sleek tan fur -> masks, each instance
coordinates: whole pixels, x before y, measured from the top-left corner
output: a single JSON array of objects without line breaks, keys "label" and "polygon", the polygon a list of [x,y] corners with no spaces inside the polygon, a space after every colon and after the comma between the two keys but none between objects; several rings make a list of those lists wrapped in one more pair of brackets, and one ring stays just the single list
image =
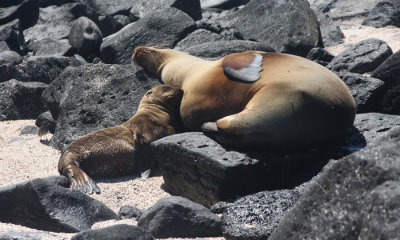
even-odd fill
[{"label": "sleek tan fur", "polygon": [[305,146],[317,144],[343,134],[352,127],[355,116],[355,102],[347,86],[334,74],[323,66],[301,57],[286,54],[249,51],[244,53],[254,53],[262,55],[262,68],[260,80],[250,83],[238,82],[228,78],[224,72],[222,64],[226,57],[215,61],[207,61],[172,49],[159,49],[148,47],[137,47],[132,57],[136,64],[142,67],[147,71],[159,77],[166,84],[184,89],[184,94],[180,108],[180,112],[183,123],[192,130],[202,129],[214,135],[220,142],[240,147],[282,147]]},{"label": "sleek tan fur", "polygon": [[95,131],[84,136],[73,142],[62,154],[59,160],[58,167],[59,173],[68,177],[71,183],[71,188],[77,188],[90,194],[94,191],[99,193],[100,189],[90,177],[113,177],[133,174],[139,170],[147,170],[152,167],[153,163],[146,163],[147,158],[143,159],[138,153],[140,147],[162,137],[176,133],[176,129],[180,126],[179,107],[183,94],[181,89],[165,85],[161,85],[148,91],[142,99],[135,115],[125,123],[117,126]]}]

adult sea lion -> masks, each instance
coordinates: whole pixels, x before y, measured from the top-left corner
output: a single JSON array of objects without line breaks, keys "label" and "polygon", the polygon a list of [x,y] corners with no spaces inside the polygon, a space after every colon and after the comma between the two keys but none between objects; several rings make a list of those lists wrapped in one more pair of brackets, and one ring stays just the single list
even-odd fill
[{"label": "adult sea lion", "polygon": [[84,136],[73,142],[62,154],[59,160],[58,167],[59,173],[68,177],[71,183],[69,187],[79,189],[84,192],[91,194],[94,191],[100,194],[100,189],[90,177],[114,177],[136,173],[141,164],[146,166],[145,159],[141,159],[138,155],[138,151],[140,147],[153,141],[168,135],[174,134],[180,123],[179,110],[179,106],[184,92],[179,88],[162,85],[149,90],[141,100],[135,115],[123,124],[108,128],[95,131]]},{"label": "adult sea lion", "polygon": [[352,127],[355,116],[355,102],[347,86],[334,74],[323,66],[301,57],[288,54],[249,51],[227,55],[219,60],[209,61],[198,58],[179,51],[141,46],[136,48],[132,58],[136,64],[140,66],[150,73],[157,76],[166,84],[184,89],[184,94],[180,108],[180,112],[183,123],[191,130],[202,130],[210,133],[223,143],[239,147],[297,147],[313,145],[327,141],[343,134]]}]

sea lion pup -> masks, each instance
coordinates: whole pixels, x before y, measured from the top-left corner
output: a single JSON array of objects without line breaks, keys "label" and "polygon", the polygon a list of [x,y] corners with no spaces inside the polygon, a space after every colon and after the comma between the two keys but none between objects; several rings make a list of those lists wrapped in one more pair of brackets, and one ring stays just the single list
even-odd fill
[{"label": "sea lion pup", "polygon": [[100,189],[90,177],[114,177],[132,174],[138,171],[140,161],[146,161],[146,159],[138,159],[138,152],[141,146],[168,135],[175,134],[180,123],[179,111],[179,107],[183,94],[181,89],[165,85],[161,85],[149,90],[141,100],[136,114],[126,122],[120,125],[95,131],[84,136],[73,142],[62,154],[59,160],[58,167],[59,173],[68,177],[70,181],[70,187],[79,189],[86,193],[92,194],[92,192],[100,193]]},{"label": "sea lion pup", "polygon": [[176,50],[155,48],[142,46],[136,48],[132,57],[135,63],[140,66],[146,71],[158,77],[166,84],[184,89],[184,94],[180,108],[181,120],[191,130],[203,130],[216,137],[219,142],[237,147],[292,147],[313,146],[342,135],[353,126],[355,115],[355,102],[347,86],[334,74],[323,66],[301,57],[287,54],[253,51],[231,54],[215,61],[207,61]]}]

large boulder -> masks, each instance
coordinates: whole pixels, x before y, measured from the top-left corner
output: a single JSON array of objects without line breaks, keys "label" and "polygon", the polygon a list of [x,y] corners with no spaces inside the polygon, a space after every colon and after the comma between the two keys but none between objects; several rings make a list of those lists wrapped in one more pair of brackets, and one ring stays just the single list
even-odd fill
[{"label": "large boulder", "polygon": [[8,48],[8,50],[16,51],[20,54],[24,54],[26,51],[25,41],[22,28],[21,27],[20,21],[17,19],[1,26],[0,27],[0,42],[2,42],[6,44]]},{"label": "large boulder", "polygon": [[57,39],[47,38],[43,38],[45,39],[37,40],[31,40],[29,43],[28,47],[29,51],[31,51],[33,56],[67,56],[71,55],[74,51],[70,48],[72,48],[67,39],[55,40]]},{"label": "large boulder", "polygon": [[275,50],[268,46],[257,42],[240,40],[233,40],[227,41],[221,40],[223,41],[215,41],[199,44],[182,50],[192,55],[204,58],[221,58],[232,53],[243,52],[243,51],[254,50],[269,52],[275,52]]},{"label": "large boulder", "polygon": [[252,0],[241,9],[224,17],[217,19],[222,25],[234,27],[242,33],[245,40],[254,40],[270,46],[278,52],[290,53],[302,56],[306,56],[309,50],[315,47],[322,46],[322,42],[319,25],[316,15],[311,9],[307,0],[273,0],[269,1],[259,0]]},{"label": "large boulder", "polygon": [[38,82],[21,82],[14,79],[4,82],[0,83],[0,121],[8,120],[29,119],[33,119],[46,110],[41,101],[41,95],[45,88],[46,89],[48,85],[44,83]]},{"label": "large boulder", "polygon": [[102,42],[102,38],[103,36],[101,31],[97,25],[93,21],[86,17],[80,17],[74,22],[69,33],[68,39],[71,46],[76,50],[78,54],[86,58],[93,58],[99,55],[100,50],[100,46]]},{"label": "large boulder", "polygon": [[172,197],[167,197],[160,200],[154,205],[142,213],[138,221],[138,226],[143,228],[150,232],[154,236],[158,238],[179,237],[207,237],[220,236],[222,235],[221,228],[221,221],[219,217],[213,213],[207,208],[199,204],[178,196],[170,196]]},{"label": "large boulder", "polygon": [[83,231],[73,236],[72,236],[71,240],[111,240],[115,239],[122,240],[154,240],[151,234],[144,230],[138,227],[126,224],[119,224],[99,229],[89,230]]},{"label": "large boulder", "polygon": [[37,22],[39,15],[39,7],[37,3],[37,0],[24,0],[22,1],[16,1],[14,2],[15,4],[2,7],[2,8],[0,12],[0,25],[10,22],[16,19],[20,19],[22,29],[26,29],[32,26]]},{"label": "large boulder", "polygon": [[398,200],[400,196],[400,164],[400,127],[387,132],[384,137],[376,141],[376,143],[362,150],[331,164],[326,170],[309,188],[301,197],[298,202],[288,213],[269,239],[377,239],[396,239],[400,230],[400,222],[398,217],[400,213],[400,205]]},{"label": "large boulder", "polygon": [[238,6],[247,4],[250,0],[200,0],[201,8],[205,10],[209,8],[227,9],[231,9]]},{"label": "large boulder", "polygon": [[171,48],[184,36],[195,29],[195,22],[187,15],[181,11],[173,8],[169,8],[164,10],[155,12],[141,19],[135,23],[129,24],[117,33],[105,38],[101,46],[101,57],[105,63],[110,63],[127,64],[132,63],[131,56],[137,46],[144,45],[157,45],[158,47]]},{"label": "large boulder", "polygon": [[265,190],[270,190],[295,187],[315,176],[330,159],[339,159],[372,143],[376,138],[392,128],[400,125],[400,116],[396,116],[377,114],[360,114],[356,116],[355,127],[349,136],[340,143],[323,147],[294,151],[253,151],[249,152],[227,149],[201,133],[186,133],[169,136],[151,143],[147,157],[156,159],[160,165],[166,188],[171,194],[185,197],[209,207],[219,201],[233,199],[238,196]]},{"label": "large boulder", "polygon": [[341,30],[339,24],[334,22],[328,14],[322,14],[318,16],[318,20],[320,25],[321,33],[323,41],[323,46],[327,47],[343,43],[345,38],[344,34]]},{"label": "large boulder", "polygon": [[137,69],[135,65],[88,64],[78,67],[72,67],[68,68],[56,78],[42,94],[42,101],[50,111],[53,117],[57,122],[57,127],[52,139],[52,145],[59,149],[63,149],[73,141],[82,136],[92,131],[121,124],[129,119],[136,111],[140,100],[147,90],[159,84],[158,80],[145,78],[142,71]]},{"label": "large boulder", "polygon": [[379,111],[385,113],[400,114],[400,63],[399,65],[400,59],[400,49],[390,57],[384,62],[376,69],[372,72],[371,77],[379,79],[385,82],[385,90],[384,97],[380,101],[380,107]]},{"label": "large boulder", "polygon": [[363,20],[362,24],[364,25],[371,26],[379,28],[379,27],[383,27],[388,25],[392,25],[398,27],[400,27],[400,2],[397,0],[380,0],[372,9],[369,13],[367,17]]},{"label": "large boulder", "polygon": [[63,238],[53,234],[45,232],[10,232],[0,235],[0,240],[50,240],[48,239],[55,240],[62,240]]},{"label": "large boulder", "polygon": [[3,51],[1,52],[0,53],[0,65],[6,64],[7,65],[15,65],[19,64],[23,62],[23,58],[17,53],[13,51]]},{"label": "large boulder", "polygon": [[318,14],[323,13],[327,13],[335,20],[341,20],[355,18],[359,18],[367,15],[379,0],[367,0],[359,1],[337,0],[314,0],[311,4],[312,9],[314,9]]},{"label": "large boulder", "polygon": [[291,207],[296,203],[300,196],[300,191],[296,189],[292,190],[287,190],[265,191],[250,195],[240,198],[228,206],[224,211],[222,217],[222,228],[224,237],[229,240],[240,240],[244,239],[249,240],[258,240],[267,239],[275,229]]},{"label": "large boulder", "polygon": [[349,88],[355,101],[356,105],[356,113],[376,112],[380,110],[380,106],[382,97],[384,93],[384,82],[376,78],[373,78],[360,74],[348,72],[341,72],[337,74],[346,84]]},{"label": "large boulder", "polygon": [[4,222],[17,224],[37,229],[56,232],[77,232],[88,229],[96,222],[115,219],[116,214],[100,202],[92,198],[78,190],[68,188],[69,182],[67,178],[59,176],[40,179],[36,179],[18,184],[0,188],[0,221]]},{"label": "large boulder", "polygon": [[316,62],[321,65],[325,66],[329,64],[329,63],[334,57],[333,55],[323,48],[314,48],[310,50],[306,57],[308,59]]},{"label": "large boulder", "polygon": [[392,55],[393,53],[391,49],[387,43],[383,41],[378,39],[371,38],[362,41],[347,49],[338,55],[333,58],[331,62],[327,66],[327,68],[333,71],[339,72],[344,71],[349,71],[354,73],[358,73],[362,74],[367,72],[371,72],[376,69],[379,65]]}]

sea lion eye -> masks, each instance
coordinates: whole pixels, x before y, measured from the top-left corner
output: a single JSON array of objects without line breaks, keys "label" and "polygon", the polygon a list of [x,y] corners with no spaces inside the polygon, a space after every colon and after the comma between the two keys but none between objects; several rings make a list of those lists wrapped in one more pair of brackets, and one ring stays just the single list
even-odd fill
[{"label": "sea lion eye", "polygon": [[146,97],[150,96],[153,92],[152,91],[148,91],[145,95]]}]

